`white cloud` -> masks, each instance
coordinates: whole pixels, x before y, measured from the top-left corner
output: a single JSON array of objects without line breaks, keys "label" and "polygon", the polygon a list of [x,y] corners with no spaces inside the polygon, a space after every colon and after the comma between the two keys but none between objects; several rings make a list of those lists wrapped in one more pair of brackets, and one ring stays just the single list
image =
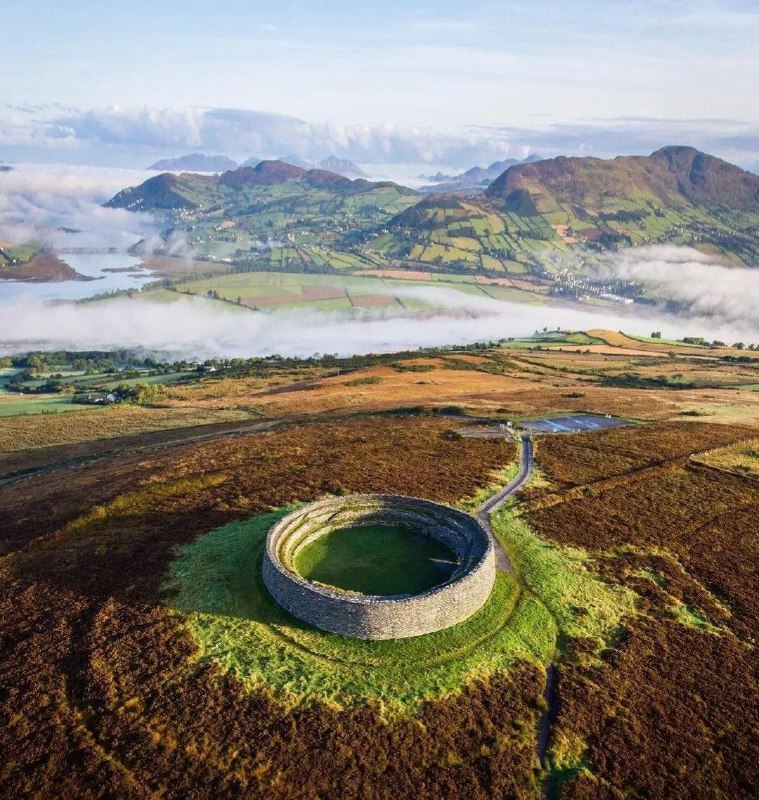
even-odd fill
[{"label": "white cloud", "polygon": [[[126,185],[143,181],[150,173],[133,170],[93,168],[58,164],[50,165],[18,164],[9,172],[0,172],[0,240],[20,243],[32,240],[59,247],[115,248],[125,250],[141,237],[154,230],[153,220],[149,215],[132,213],[121,209],[106,209],[101,204]],[[75,234],[63,232],[61,227],[81,232]]]},{"label": "white cloud", "polygon": [[637,281],[682,305],[689,314],[710,320],[722,326],[735,327],[747,334],[751,341],[759,340],[759,269],[749,269],[727,266],[714,257],[686,247],[658,246],[646,248],[637,248],[610,255],[605,260],[606,269],[617,278]]},{"label": "white cloud", "polygon": [[291,116],[234,108],[152,108],[134,109],[115,107],[80,111],[53,109],[29,112],[15,111],[0,122],[0,152],[48,160],[92,159],[114,163],[147,163],[157,155],[179,154],[196,150],[239,157],[275,157],[293,153],[314,161],[331,153],[366,164],[433,164],[467,167],[514,155],[538,152],[547,156],[559,154],[592,154],[602,156],[650,152],[666,144],[689,144],[749,167],[759,166],[759,127],[746,122],[720,119],[665,120],[640,117],[590,120],[528,128],[505,125],[461,126],[454,130],[441,131],[428,127],[409,127],[387,124],[343,124],[332,122],[311,122]]}]

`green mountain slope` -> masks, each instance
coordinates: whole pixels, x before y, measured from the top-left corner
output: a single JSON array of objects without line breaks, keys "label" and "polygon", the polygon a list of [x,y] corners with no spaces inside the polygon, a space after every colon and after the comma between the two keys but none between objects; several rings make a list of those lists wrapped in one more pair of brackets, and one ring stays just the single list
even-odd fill
[{"label": "green mountain slope", "polygon": [[494,181],[483,194],[467,200],[432,195],[388,222],[384,230],[367,238],[366,245],[381,255],[411,259],[417,268],[422,265],[449,265],[453,268],[513,272],[543,272],[566,262],[566,256],[574,251],[602,250],[617,247],[667,243],[692,246],[753,267],[759,263],[759,177],[721,160],[687,147],[666,147],[646,157],[619,157],[609,160],[561,157],[512,166]]},{"label": "green mountain slope", "polygon": [[373,259],[339,253],[349,232],[375,229],[418,201],[418,193],[390,182],[371,182],[364,179],[351,180],[337,173],[319,169],[308,170],[280,161],[263,161],[254,166],[244,166],[220,175],[162,174],[120,192],[107,203],[108,207],[156,213],[164,218],[169,228],[182,231],[199,256],[245,263],[253,261],[260,265],[302,267],[312,269],[374,267]]},{"label": "green mountain slope", "polygon": [[432,268],[456,271],[495,272],[524,272],[531,260],[528,255],[546,247],[544,239],[549,236],[532,220],[518,222],[477,201],[451,195],[432,195],[393,218],[382,230],[366,238],[365,245],[369,251],[388,258],[402,260],[416,268]]},{"label": "green mountain slope", "polygon": [[759,266],[759,177],[721,160],[687,147],[666,147],[648,156],[624,156],[611,159],[561,157],[510,166],[483,193],[471,198],[447,194],[423,195],[393,183],[351,179],[332,171],[304,168],[280,161],[265,161],[216,175],[162,174],[116,195],[108,206],[155,213],[165,218],[169,230],[180,230],[199,257],[228,261],[239,268],[321,272],[386,268],[488,275],[519,275],[548,284],[566,269],[579,265],[586,276],[593,276],[593,253],[615,248],[667,243],[692,246],[739,264]]}]

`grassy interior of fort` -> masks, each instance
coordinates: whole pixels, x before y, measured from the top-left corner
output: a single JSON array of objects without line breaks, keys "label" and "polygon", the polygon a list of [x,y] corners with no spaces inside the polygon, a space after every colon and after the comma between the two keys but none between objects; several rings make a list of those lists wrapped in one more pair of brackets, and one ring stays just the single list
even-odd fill
[{"label": "grassy interior of fort", "polygon": [[390,595],[419,594],[448,579],[457,563],[455,554],[443,544],[421,533],[403,526],[375,524],[342,528],[331,532],[309,543],[298,550],[294,560],[295,571],[306,579],[342,589],[369,595]]}]

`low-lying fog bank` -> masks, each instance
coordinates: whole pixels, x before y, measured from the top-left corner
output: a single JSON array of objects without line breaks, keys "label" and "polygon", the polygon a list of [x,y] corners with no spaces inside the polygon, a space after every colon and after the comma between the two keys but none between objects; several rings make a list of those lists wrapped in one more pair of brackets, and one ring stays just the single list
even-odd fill
[{"label": "low-lying fog bank", "polygon": [[109,168],[84,167],[79,165],[22,163],[13,165],[12,171],[0,173],[0,240],[14,244],[35,241],[57,250],[63,248],[114,248],[122,253],[140,239],[156,232],[153,217],[146,214],[137,214],[120,209],[105,208],[102,204],[123,187],[141,182],[153,174],[144,171]]},{"label": "low-lying fog bank", "polygon": [[730,342],[756,340],[749,326],[712,317],[680,318],[666,315],[584,310],[572,308],[524,305],[474,297],[447,288],[402,289],[404,294],[421,296],[438,306],[437,310],[408,314],[368,311],[361,313],[303,311],[254,312],[188,297],[169,303],[150,302],[149,296],[78,305],[62,304],[51,306],[22,303],[3,309],[0,319],[0,354],[37,349],[67,349],[71,350],[136,348],[174,358],[245,357],[273,354],[307,356],[318,353],[346,355],[371,352],[388,352],[426,347],[455,345],[529,335],[542,328],[581,330],[601,328],[646,335],[660,329],[665,339],[698,336]]}]

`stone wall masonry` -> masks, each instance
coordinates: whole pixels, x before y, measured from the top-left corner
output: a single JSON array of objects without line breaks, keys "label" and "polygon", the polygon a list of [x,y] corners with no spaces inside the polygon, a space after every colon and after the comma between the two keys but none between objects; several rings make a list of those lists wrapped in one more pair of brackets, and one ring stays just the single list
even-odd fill
[{"label": "stone wall masonry", "polygon": [[[289,515],[272,527],[268,534],[262,569],[263,581],[275,600],[293,616],[326,631],[367,639],[392,639],[421,635],[446,628],[465,620],[479,609],[489,597],[495,578],[495,556],[490,536],[473,516],[444,505],[416,498],[390,495],[373,494],[346,496],[317,501]],[[372,596],[338,589],[304,579],[293,568],[294,558],[301,547],[339,528],[375,524],[404,525],[443,543],[455,553],[460,563],[448,580],[418,595]]]}]

